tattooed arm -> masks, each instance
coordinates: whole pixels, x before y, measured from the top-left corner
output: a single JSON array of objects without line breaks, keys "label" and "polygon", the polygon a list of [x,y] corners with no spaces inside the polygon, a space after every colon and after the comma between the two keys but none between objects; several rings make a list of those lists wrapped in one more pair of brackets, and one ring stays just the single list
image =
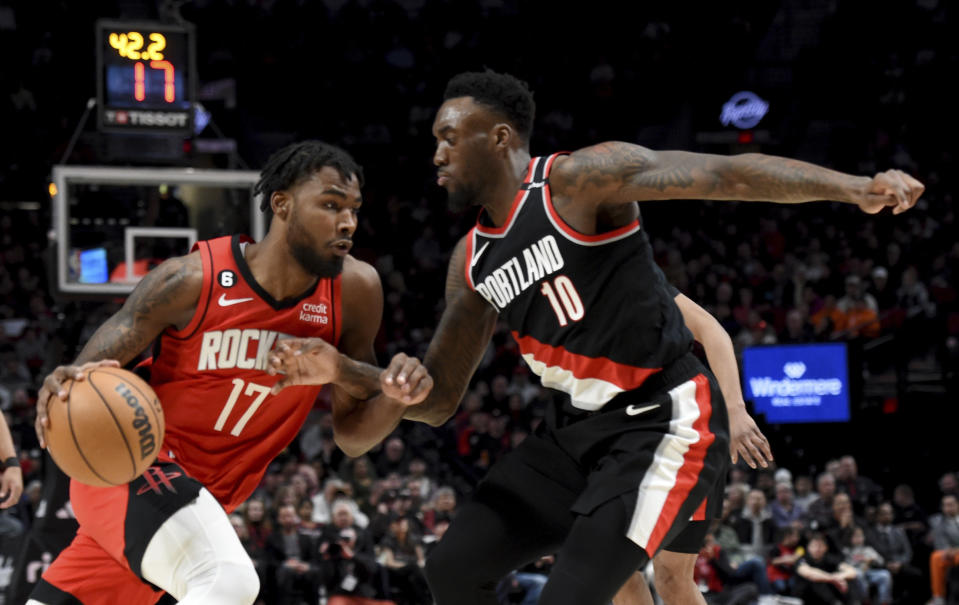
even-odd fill
[{"label": "tattooed arm", "polygon": [[[383,308],[382,286],[374,267],[348,256],[341,282],[343,321],[342,333],[337,348],[319,339],[309,339],[311,344],[297,358],[279,350],[274,357],[294,362],[313,357],[312,378],[332,385],[332,409],[334,441],[350,457],[362,455],[392,432],[402,419],[407,406],[421,402],[430,391],[433,381],[419,360],[401,353],[396,354],[385,371],[377,367],[373,341],[379,331]],[[305,381],[307,374],[290,370],[282,381],[285,385]],[[320,374],[323,368],[330,371],[328,378]],[[318,357],[327,357],[325,362]]]},{"label": "tattooed arm", "polygon": [[444,424],[455,412],[492,336],[497,316],[495,310],[468,287],[465,280],[464,269],[466,261],[466,237],[457,244],[452,254],[449,266],[446,287],[446,308],[424,359],[424,363],[434,380],[433,390],[421,404],[407,408],[404,417],[437,426]]},{"label": "tattooed arm", "polygon": [[48,426],[47,404],[50,397],[57,396],[65,400],[66,394],[61,385],[68,380],[82,380],[85,370],[100,365],[116,366],[126,364],[150,345],[163,330],[170,326],[185,327],[193,317],[202,287],[202,262],[198,252],[186,256],[169,259],[148,273],[140,282],[125,302],[122,308],[99,327],[84,347],[74,364],[57,368],[45,378],[38,394],[36,428],[42,446],[46,446],[42,431]]},{"label": "tattooed arm", "polygon": [[796,203],[820,200],[829,200],[857,204],[864,212],[875,213],[887,206],[892,206],[896,214],[906,211],[916,203],[924,188],[919,181],[898,170],[888,170],[871,178],[850,175],[798,160],[755,153],[727,156],[676,151],[656,151],[624,142],[607,142],[583,149],[556,161],[550,177],[551,188],[554,194],[570,200],[598,206],[648,200],[677,199],[708,199]]}]

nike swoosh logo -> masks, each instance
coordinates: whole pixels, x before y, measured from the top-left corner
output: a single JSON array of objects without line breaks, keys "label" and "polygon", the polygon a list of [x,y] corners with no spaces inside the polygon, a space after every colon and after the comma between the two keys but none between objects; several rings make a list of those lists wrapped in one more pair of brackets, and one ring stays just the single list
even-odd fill
[{"label": "nike swoosh logo", "polygon": [[481,255],[484,253],[490,242],[486,242],[476,253],[473,257],[471,264],[471,269],[477,263]]},{"label": "nike swoosh logo", "polygon": [[218,299],[218,303],[220,307],[225,307],[255,300],[251,297],[249,298],[227,299],[224,294],[221,294],[220,298]]},{"label": "nike swoosh logo", "polygon": [[660,403],[646,406],[637,408],[637,407],[633,405],[629,405],[626,409],[627,415],[634,416],[647,412],[660,407]]}]

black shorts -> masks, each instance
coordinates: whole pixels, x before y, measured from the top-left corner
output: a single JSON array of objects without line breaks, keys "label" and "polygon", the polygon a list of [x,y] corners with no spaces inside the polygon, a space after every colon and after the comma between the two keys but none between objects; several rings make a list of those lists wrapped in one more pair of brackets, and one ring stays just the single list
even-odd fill
[{"label": "black shorts", "polygon": [[537,523],[561,534],[568,530],[577,514],[586,515],[613,498],[621,498],[633,515],[622,532],[651,556],[662,547],[671,545],[708,497],[725,478],[728,456],[728,421],[722,395],[712,374],[691,353],[649,379],[639,390],[620,395],[600,411],[582,414],[569,423],[549,421],[493,467],[477,490],[477,499],[510,503],[507,514],[536,519]]}]

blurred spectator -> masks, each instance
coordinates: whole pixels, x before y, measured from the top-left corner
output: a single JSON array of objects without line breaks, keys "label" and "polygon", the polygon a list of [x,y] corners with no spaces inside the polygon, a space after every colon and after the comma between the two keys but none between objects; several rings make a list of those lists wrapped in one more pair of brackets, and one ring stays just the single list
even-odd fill
[{"label": "blurred spectator", "polygon": [[740,516],[734,512],[730,498],[728,496],[724,498],[721,517],[713,532],[714,540],[721,548],[732,564],[737,564],[743,561],[745,557],[738,533],[734,527]]},{"label": "blurred spectator", "polygon": [[265,548],[258,546],[251,540],[246,522],[241,514],[230,514],[230,521],[244,549],[252,561],[260,582],[260,591],[256,600],[257,605],[264,604],[269,601],[269,590],[272,585],[272,578],[270,578],[270,562]]},{"label": "blurred spectator", "polygon": [[878,605],[889,605],[892,601],[892,577],[890,571],[885,568],[885,560],[874,548],[866,544],[864,530],[860,527],[855,527],[851,533],[849,543],[843,549],[843,554],[846,562],[855,568],[859,573],[860,592],[868,598],[874,590],[877,597]]},{"label": "blurred spectator", "polygon": [[840,493],[833,498],[831,518],[818,530],[825,533],[830,542],[830,549],[836,553],[841,553],[842,548],[849,544],[852,532],[857,528],[865,528],[865,522],[855,515],[848,494]]},{"label": "blurred spectator", "polygon": [[457,504],[457,499],[455,490],[451,487],[447,486],[442,486],[437,489],[433,496],[432,500],[424,507],[423,521],[427,531],[434,532],[436,520],[439,516],[444,516],[451,519],[455,516],[455,511]]},{"label": "blurred spectator", "polygon": [[323,582],[328,596],[327,605],[371,605],[371,600],[380,595],[377,587],[379,583],[379,567],[372,553],[362,551],[357,548],[357,539],[360,529],[355,527],[348,527],[324,534],[319,549]]},{"label": "blurred spectator", "polygon": [[941,502],[941,516],[931,531],[934,549],[930,559],[930,576],[931,590],[933,597],[929,605],[945,605],[947,574],[952,567],[959,565],[959,501],[955,495],[950,494],[943,496]]},{"label": "blurred spectator", "polygon": [[336,477],[332,477],[324,483],[323,491],[314,496],[312,500],[314,505],[313,520],[322,524],[331,523],[333,502],[339,498],[345,498],[351,505],[355,522],[361,527],[366,527],[369,523],[369,519],[360,509],[352,497],[352,490],[349,484]]},{"label": "blurred spectator", "polygon": [[797,566],[797,577],[795,594],[801,598],[805,605],[835,605],[839,603],[846,605],[852,605],[862,601],[860,588],[856,579],[858,574],[857,570],[834,555],[830,554],[826,538],[821,533],[815,533],[809,540],[806,553],[800,560]]},{"label": "blurred spectator", "polygon": [[256,498],[247,501],[244,505],[243,513],[247,533],[254,549],[265,550],[268,538],[272,532],[272,522],[266,514],[266,508],[263,501]]},{"label": "blurred spectator", "polygon": [[812,325],[806,321],[804,313],[799,309],[793,308],[786,313],[784,330],[779,335],[779,342],[783,344],[799,344],[813,342],[814,336]]},{"label": "blurred spectator", "polygon": [[415,495],[420,502],[424,502],[430,497],[434,490],[434,484],[433,480],[428,473],[428,467],[426,462],[420,457],[415,457],[409,462],[407,481],[407,488],[410,489],[410,483],[415,481],[417,493]]},{"label": "blurred spectator", "polygon": [[432,602],[422,569],[425,564],[425,554],[420,537],[411,533],[408,517],[391,512],[389,520],[389,531],[379,545],[381,563],[387,569],[393,596],[400,605],[418,605]]},{"label": "blurred spectator", "polygon": [[846,316],[838,307],[835,296],[831,294],[826,294],[823,300],[823,306],[811,316],[810,320],[814,327],[814,334],[819,339],[830,339],[841,333],[846,328]]},{"label": "blurred spectator", "polygon": [[794,577],[797,563],[805,555],[805,548],[800,544],[801,538],[801,532],[799,528],[800,524],[780,528],[779,533],[779,538],[776,544],[771,546],[767,554],[768,562],[766,572],[772,589],[776,594],[785,595],[791,594],[795,584]]},{"label": "blurred spectator", "polygon": [[895,523],[905,531],[914,550],[921,544],[927,532],[927,516],[920,506],[916,503],[912,487],[906,484],[900,484],[893,490],[893,505],[895,513]]},{"label": "blurred spectator", "polygon": [[694,579],[701,588],[708,602],[725,605],[744,605],[754,602],[759,594],[772,594],[772,589],[767,579],[764,562],[758,558],[749,559],[738,565],[730,562],[724,550],[715,540],[710,532],[706,537],[695,562]]},{"label": "blurred spectator", "polygon": [[320,574],[319,561],[314,557],[315,548],[313,539],[299,531],[299,518],[293,505],[285,504],[280,506],[277,512],[277,530],[272,533],[267,540],[267,551],[274,573],[275,590],[274,595],[277,605],[294,605],[304,601],[309,605],[319,605],[319,592]]},{"label": "blurred spectator", "polygon": [[895,307],[897,303],[897,295],[895,289],[890,284],[888,271],[883,266],[876,266],[871,273],[871,280],[872,286],[870,292],[876,301],[878,310],[880,314]]},{"label": "blurred spectator", "polygon": [[885,561],[885,567],[892,574],[894,594],[897,601],[910,602],[917,600],[918,585],[922,577],[921,571],[912,564],[913,550],[903,529],[893,524],[894,512],[891,503],[883,502],[878,507],[876,523],[867,535],[867,542],[874,546]]},{"label": "blurred spectator", "polygon": [[312,519],[313,515],[313,504],[311,499],[307,498],[302,498],[296,508],[297,515],[300,520],[299,528],[300,532],[314,540],[318,539],[322,529],[322,525]]},{"label": "blurred spectator", "polygon": [[837,308],[848,316],[853,308],[859,305],[863,305],[869,310],[875,313],[879,310],[876,299],[869,293],[865,289],[865,287],[860,277],[854,274],[846,276],[845,283],[845,294],[837,301]]},{"label": "blurred spectator", "polygon": [[791,526],[794,522],[802,520],[805,511],[795,503],[793,488],[789,483],[780,482],[775,484],[775,498],[769,505],[769,511],[774,524],[779,529]]},{"label": "blurred spectator", "polygon": [[407,469],[409,462],[409,456],[406,450],[406,445],[401,437],[395,435],[389,437],[385,442],[381,453],[376,463],[376,469],[377,473],[380,477],[384,477],[393,472],[403,473]]},{"label": "blurred spectator", "polygon": [[549,572],[556,559],[552,554],[542,557],[518,570],[512,572],[501,580],[497,588],[497,595],[500,603],[517,603],[521,605],[537,605],[539,597],[548,579]]},{"label": "blurred spectator", "polygon": [[859,475],[858,466],[854,457],[849,454],[840,458],[838,470],[836,476],[836,486],[838,491],[848,494],[853,504],[854,510],[858,515],[863,515],[867,506],[877,504],[882,492],[875,483],[869,478]]},{"label": "blurred spectator", "polygon": [[347,498],[338,498],[334,503],[331,523],[323,527],[321,531],[321,540],[334,541],[341,531],[347,529],[354,529],[355,533],[352,537],[351,549],[355,552],[362,552],[370,555],[374,555],[374,544],[368,533],[363,528],[356,524],[351,503]]},{"label": "blurred spectator", "polygon": [[747,558],[756,557],[763,557],[770,546],[774,543],[776,532],[776,526],[771,514],[767,509],[765,495],[758,489],[753,489],[748,494],[746,504],[739,518],[736,522],[735,527],[743,552]]},{"label": "blurred spectator", "polygon": [[808,526],[815,531],[821,531],[828,525],[833,517],[833,500],[836,490],[835,478],[829,472],[823,472],[816,479],[817,498],[810,503],[807,509],[806,517]]},{"label": "blurred spectator", "polygon": [[959,481],[957,478],[956,473],[952,472],[946,472],[939,478],[938,483],[940,494],[940,496],[950,495],[959,496]]},{"label": "blurred spectator", "polygon": [[795,480],[794,487],[795,495],[794,500],[797,506],[801,508],[804,512],[808,510],[809,505],[818,498],[818,494],[813,491],[813,483],[811,477],[804,475],[798,475]]},{"label": "blurred spectator", "polygon": [[354,497],[357,502],[364,502],[369,498],[373,485],[377,478],[373,465],[370,459],[366,454],[356,458],[347,458],[344,462],[341,468],[341,477],[352,486],[352,492]]}]

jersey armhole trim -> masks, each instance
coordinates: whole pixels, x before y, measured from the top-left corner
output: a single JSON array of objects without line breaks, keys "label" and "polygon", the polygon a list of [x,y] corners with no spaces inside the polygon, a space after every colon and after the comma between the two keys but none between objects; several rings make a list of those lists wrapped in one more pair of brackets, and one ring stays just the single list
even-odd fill
[{"label": "jersey armhole trim", "polygon": [[341,328],[342,317],[341,300],[341,283],[342,273],[333,279],[328,281],[332,305],[331,305],[333,317],[333,336],[332,343],[336,348],[338,346],[342,331]]},{"label": "jersey armhole trim", "polygon": [[465,257],[465,276],[467,284],[471,290],[475,291],[475,286],[472,277],[474,243],[476,231],[474,226],[467,234]]},{"label": "jersey armhole trim", "polygon": [[181,331],[170,328],[161,333],[161,337],[166,336],[179,340],[185,340],[191,338],[202,325],[208,310],[212,294],[214,282],[213,275],[214,269],[213,264],[212,247],[209,241],[197,242],[201,258],[203,274],[204,287],[201,292],[194,315],[189,323]]}]

